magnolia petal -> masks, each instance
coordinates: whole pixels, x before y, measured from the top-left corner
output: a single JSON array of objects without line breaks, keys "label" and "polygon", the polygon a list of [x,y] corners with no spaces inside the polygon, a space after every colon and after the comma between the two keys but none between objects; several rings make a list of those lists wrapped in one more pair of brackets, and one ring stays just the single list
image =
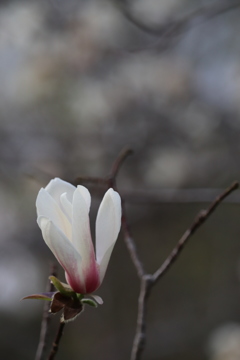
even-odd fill
[{"label": "magnolia petal", "polygon": [[93,297],[95,301],[100,305],[104,304],[103,303],[103,301],[101,297],[97,295],[91,295],[92,299]]},{"label": "magnolia petal", "polygon": [[77,188],[79,192],[80,192],[86,203],[88,209],[88,213],[90,208],[91,202],[91,196],[87,188],[81,185],[78,185]]},{"label": "magnolia petal", "polygon": [[99,263],[100,273],[100,283],[102,282],[106,272],[107,268],[112,252],[113,248],[114,248],[115,242],[107,249],[107,250],[104,255],[102,259],[100,265]]},{"label": "magnolia petal", "polygon": [[112,189],[109,189],[106,193],[100,205],[97,216],[96,225],[96,252],[97,262],[100,267],[100,276],[101,282],[103,278],[114,246],[120,229],[121,223],[121,199],[118,193]]},{"label": "magnolia petal", "polygon": [[86,268],[94,261],[95,263],[95,255],[92,241],[91,236],[88,211],[89,213],[89,207],[85,200],[86,192],[83,196],[84,191],[82,186],[78,186],[74,193],[73,197],[72,210],[72,242],[74,246],[81,255],[82,259],[82,267]]},{"label": "magnolia petal", "polygon": [[82,260],[80,255],[71,243],[60,229],[56,227],[54,223],[48,219],[42,216],[38,218],[38,222],[42,232],[43,237],[46,243],[68,275],[69,284],[74,291],[79,292],[79,288],[83,291],[85,287],[84,283],[84,279],[81,266]]},{"label": "magnolia petal", "polygon": [[69,183],[58,178],[54,178],[56,179],[51,180],[47,186],[45,188],[46,191],[54,198],[56,202],[60,205],[60,198],[61,194],[66,193],[67,193],[67,196],[70,202],[72,202],[72,200],[73,194],[76,188],[76,187]]},{"label": "magnolia petal", "polygon": [[82,259],[81,265],[85,283],[85,289],[86,293],[90,293],[96,290],[100,284],[99,275],[99,269],[95,259],[95,254],[90,231],[89,218],[88,214],[89,208],[89,204],[86,203],[84,196],[86,196],[85,190],[82,191],[83,187],[79,186],[74,193],[73,197],[72,222],[72,242],[74,246],[81,255]]},{"label": "magnolia petal", "polygon": [[43,216],[47,218],[53,222],[70,240],[71,237],[71,231],[72,231],[70,222],[69,221],[55,200],[50,195],[46,190],[42,188],[39,192],[37,197],[36,204],[37,212],[38,216]]},{"label": "magnolia petal", "polygon": [[60,197],[61,208],[71,224],[72,221],[72,205],[67,196],[67,193],[63,193]]}]

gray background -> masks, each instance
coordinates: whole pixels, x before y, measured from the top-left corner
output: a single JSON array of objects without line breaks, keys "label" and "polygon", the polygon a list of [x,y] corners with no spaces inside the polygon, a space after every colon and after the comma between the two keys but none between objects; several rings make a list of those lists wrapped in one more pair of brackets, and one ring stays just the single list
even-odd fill
[{"label": "gray background", "polygon": [[[38,190],[56,176],[70,181],[79,175],[104,176],[108,173],[112,162],[122,148],[127,145],[133,148],[135,153],[122,168],[118,181],[120,191],[132,194],[140,190],[147,194],[160,194],[160,201],[156,204],[127,199],[127,212],[140,255],[149,273],[156,270],[201,208],[208,205],[200,201],[212,199],[212,193],[205,198],[196,190],[190,203],[183,193],[182,199],[164,203],[162,196],[170,189],[224,188],[240,177],[240,116],[240,75],[239,8],[204,22],[195,21],[182,33],[163,45],[159,37],[143,32],[128,21],[111,1],[56,0],[28,1],[19,0],[0,2],[0,230],[0,316],[0,347],[5,359],[33,359],[38,341],[43,303],[39,301],[18,301],[24,296],[45,289],[50,263],[54,258],[42,239],[40,231],[36,223],[35,201]],[[224,203],[194,237],[177,262],[153,291],[148,306],[147,346],[142,359],[183,360],[234,360],[240,358],[240,295],[239,272],[240,249],[239,204]],[[120,360],[129,358],[136,321],[136,308],[139,284],[121,235],[113,253],[104,283],[97,293],[103,297],[105,304],[96,310],[89,308],[73,323],[66,326],[58,359],[79,359]],[[140,0],[132,2],[132,10],[150,26],[183,16],[196,6],[210,5],[221,1]],[[91,223],[93,228],[100,197],[96,195],[93,200]],[[51,341],[56,329],[59,319],[57,315],[52,320]],[[64,280],[63,272],[59,267],[59,277]]]}]

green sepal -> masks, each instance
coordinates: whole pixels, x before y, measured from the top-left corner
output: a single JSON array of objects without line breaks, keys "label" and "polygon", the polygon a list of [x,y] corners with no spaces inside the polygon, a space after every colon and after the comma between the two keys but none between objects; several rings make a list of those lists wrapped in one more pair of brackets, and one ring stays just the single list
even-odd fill
[{"label": "green sepal", "polygon": [[94,300],[89,298],[84,298],[80,300],[82,304],[86,304],[90,306],[95,307],[95,308],[98,307],[98,303]]},{"label": "green sepal", "polygon": [[57,292],[50,292],[48,293],[33,294],[22,298],[21,300],[30,299],[37,299],[41,300],[52,301],[52,299],[54,295]]},{"label": "green sepal", "polygon": [[76,295],[76,294],[68,284],[63,283],[58,279],[54,276],[50,276],[49,278],[52,283],[59,292],[64,295],[68,297],[75,297]]}]

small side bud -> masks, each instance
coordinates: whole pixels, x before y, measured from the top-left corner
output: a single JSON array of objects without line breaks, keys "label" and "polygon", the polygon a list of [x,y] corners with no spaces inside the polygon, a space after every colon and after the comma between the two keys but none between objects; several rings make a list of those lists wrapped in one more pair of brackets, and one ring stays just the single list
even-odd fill
[{"label": "small side bud", "polygon": [[83,298],[81,301],[82,304],[86,304],[90,306],[95,307],[95,308],[98,307],[98,303],[94,300],[89,298]]}]

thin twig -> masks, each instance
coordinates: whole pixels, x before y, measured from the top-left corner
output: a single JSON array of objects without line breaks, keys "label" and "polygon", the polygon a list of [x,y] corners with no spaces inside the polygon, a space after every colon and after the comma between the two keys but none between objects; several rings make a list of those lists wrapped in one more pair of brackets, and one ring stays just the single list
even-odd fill
[{"label": "thin twig", "polygon": [[146,336],[146,310],[147,300],[152,288],[156,283],[166,272],[173,264],[175,260],[176,260],[187,241],[190,237],[209,217],[223,200],[235,190],[238,188],[239,184],[235,182],[228,188],[212,202],[208,209],[201,211],[195,219],[193,223],[180,239],[176,247],[175,247],[159,269],[152,275],[151,274],[143,275],[141,281],[141,285],[139,298],[138,303],[138,309],[137,326],[132,349],[131,360],[140,360],[144,348]]},{"label": "thin twig", "polygon": [[[126,215],[125,208],[124,200],[122,198],[122,224],[125,242],[130,254],[131,258],[136,269],[137,273],[140,278],[141,279],[145,274],[145,273],[142,262],[141,262],[137,253],[137,251],[135,243],[131,235],[130,227],[127,221]],[[121,166],[128,156],[132,154],[133,150],[129,148],[124,148],[120,153],[114,162],[111,169],[109,177],[109,187],[114,187],[116,191],[117,189],[116,182],[116,178],[118,173]]]},{"label": "thin twig", "polygon": [[128,250],[133,263],[136,269],[138,275],[141,280],[144,275],[145,275],[145,271],[142,263],[138,255],[135,243],[131,234],[130,228],[126,218],[125,207],[123,200],[122,202],[122,227],[124,236],[124,240]]},{"label": "thin twig", "polygon": [[127,147],[123,149],[115,160],[113,164],[109,175],[105,178],[81,176],[77,177],[74,181],[74,185],[81,183],[88,183],[96,185],[101,185],[115,188],[116,178],[118,173],[121,166],[127,157],[133,153],[133,150]]},{"label": "thin twig", "polygon": [[[132,239],[130,228],[126,218],[124,201],[122,198],[122,224],[124,236],[124,239],[132,260],[135,267],[138,275],[140,279],[144,276],[145,272],[142,263],[139,258],[134,240]],[[121,166],[128,156],[130,156],[133,152],[133,150],[129,148],[124,148],[120,153],[114,162],[111,169],[110,174],[108,178],[109,186],[115,188],[115,190],[117,190],[116,183],[116,178],[118,174],[119,170]]]},{"label": "thin twig", "polygon": [[59,328],[54,342],[53,341],[52,347],[48,360],[53,360],[55,356],[57,353],[59,346],[60,341],[62,337],[65,324],[65,322],[60,322]]},{"label": "thin twig", "polygon": [[82,176],[78,176],[72,183],[74,185],[78,185],[80,182],[80,184],[84,183],[88,183],[100,186],[101,185],[106,186],[107,182],[107,180],[103,178],[90,177],[86,176],[87,177]]},{"label": "thin twig", "polygon": [[116,178],[120,169],[121,166],[128,156],[130,156],[133,152],[133,150],[127,147],[122,150],[114,162],[111,169],[110,174],[107,178],[109,187],[111,187],[115,188],[116,186]]},{"label": "thin twig", "polygon": [[136,331],[133,343],[131,355],[131,360],[141,359],[140,358],[142,352],[143,352],[145,344],[146,338],[146,305],[147,299],[150,293],[152,282],[151,276],[147,275],[144,275],[141,280],[140,291],[139,297],[138,300],[138,307],[137,324]]},{"label": "thin twig", "polygon": [[198,214],[193,223],[190,227],[183,235],[179,241],[177,245],[172,251],[168,257],[157,271],[153,275],[153,281],[155,282],[161,278],[164,274],[170,267],[177,258],[190,237],[208,218],[214,211],[221,202],[235,190],[237,189],[239,185],[238,182],[235,182],[228,188],[219,196],[212,203],[207,210],[203,210]]},{"label": "thin twig", "polygon": [[240,2],[236,0],[229,3],[229,1],[219,4],[215,4],[203,7],[192,11],[185,15],[180,18],[166,21],[164,24],[151,25],[147,24],[133,13],[128,5],[124,4],[124,2],[117,0],[115,0],[115,4],[119,7],[124,16],[128,20],[134,25],[141,30],[155,36],[159,36],[168,38],[174,35],[178,35],[191,25],[196,19],[200,19],[202,22],[232,10],[240,6]]},{"label": "thin twig", "polygon": [[[42,320],[40,333],[39,342],[37,350],[35,357],[35,360],[43,360],[44,358],[47,342],[48,333],[50,321],[49,304],[50,303],[46,301],[44,305],[43,314]],[[57,269],[55,264],[51,264],[50,267],[50,275],[57,276]],[[54,285],[48,280],[46,288],[46,292],[53,292],[54,290]]]}]

